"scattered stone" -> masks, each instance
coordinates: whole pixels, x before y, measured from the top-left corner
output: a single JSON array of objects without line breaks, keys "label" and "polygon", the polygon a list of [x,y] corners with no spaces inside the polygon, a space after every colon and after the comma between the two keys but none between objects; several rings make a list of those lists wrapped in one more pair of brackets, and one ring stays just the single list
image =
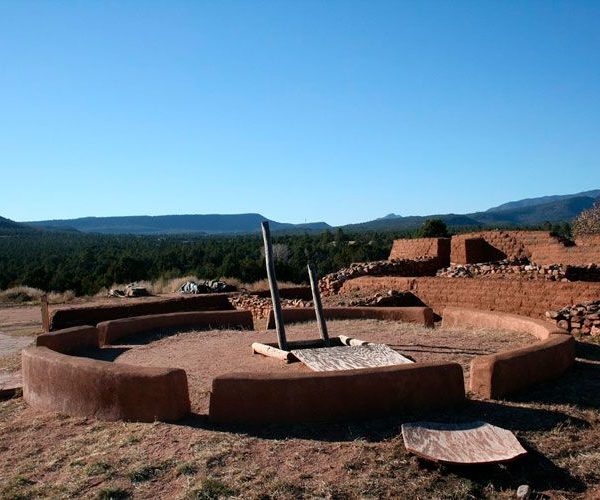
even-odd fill
[{"label": "scattered stone", "polygon": [[236,291],[236,287],[219,280],[207,280],[197,283],[193,281],[189,281],[183,284],[178,290],[179,293],[186,294],[220,293]]},{"label": "scattered stone", "polygon": [[363,263],[353,263],[348,267],[327,275],[322,278],[319,282],[319,287],[322,294],[326,296],[338,293],[345,281],[362,276],[434,276],[439,266],[439,260],[435,257],[420,257],[415,259],[407,259],[375,261]]},{"label": "scattered stone", "polygon": [[[257,295],[246,292],[243,292],[229,298],[229,302],[237,309],[244,310],[250,310],[255,318],[259,318],[263,319],[268,317],[269,313],[272,308],[271,297],[261,297]],[[300,308],[313,307],[312,301],[307,301],[300,299],[283,299],[282,297],[281,302],[283,308]]]},{"label": "scattered stone", "polygon": [[412,293],[407,291],[401,291],[389,290],[386,295],[377,294],[372,297],[368,298],[351,300],[349,303],[350,306],[361,306],[384,307],[416,307],[425,305],[420,299]]},{"label": "scattered stone", "polygon": [[438,271],[436,275],[440,277],[457,278],[474,278],[483,277],[487,278],[510,279],[543,280],[555,281],[570,280],[567,278],[569,266],[565,267],[559,264],[545,265],[539,265],[517,261],[504,260],[496,262],[469,264],[453,264],[449,267]]},{"label": "scattered stone", "polygon": [[531,487],[528,485],[520,485],[517,490],[516,497],[519,499],[525,500],[529,499],[532,493]]},{"label": "scattered stone", "polygon": [[571,305],[555,311],[546,311],[546,317],[555,321],[558,327],[562,328],[574,334],[587,335],[591,335],[596,336],[600,334],[600,300],[593,302],[588,302]]}]

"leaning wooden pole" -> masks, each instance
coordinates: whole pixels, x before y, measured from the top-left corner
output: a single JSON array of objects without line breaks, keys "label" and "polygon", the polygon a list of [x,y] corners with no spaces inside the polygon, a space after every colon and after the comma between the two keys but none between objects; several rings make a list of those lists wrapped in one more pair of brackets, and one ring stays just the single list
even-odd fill
[{"label": "leaning wooden pole", "polygon": [[315,311],[320,334],[320,335],[326,346],[330,344],[326,322],[324,316],[320,293],[318,287],[318,282],[315,269],[313,264],[310,261],[307,266]]},{"label": "leaning wooden pole", "polygon": [[267,220],[261,223],[264,243],[265,257],[268,278],[272,301],[279,348],[287,352],[287,342],[284,325],[280,298],[276,278],[269,224]]}]

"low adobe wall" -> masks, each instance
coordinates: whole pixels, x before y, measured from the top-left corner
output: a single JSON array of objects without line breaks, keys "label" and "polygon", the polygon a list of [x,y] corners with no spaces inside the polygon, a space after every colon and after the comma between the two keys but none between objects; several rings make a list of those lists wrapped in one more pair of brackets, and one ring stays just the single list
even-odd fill
[{"label": "low adobe wall", "polygon": [[177,421],[190,413],[190,404],[186,372],[181,369],[143,367],[114,363],[72,356],[53,351],[45,347],[32,347],[22,350],[23,398],[33,407],[75,416],[91,416],[106,420],[118,420],[152,422],[156,420],[165,421]]},{"label": "low adobe wall", "polygon": [[497,328],[530,333],[542,341],[534,345],[490,355],[476,357],[471,361],[470,378],[470,391],[484,398],[498,399],[528,388],[538,383],[555,379],[564,373],[575,361],[575,341],[567,332],[543,321],[501,313],[448,307],[444,310],[443,319],[444,326]]},{"label": "low adobe wall", "polygon": [[540,340],[545,340],[554,335],[568,335],[568,332],[546,321],[507,313],[503,313],[464,308],[446,307],[443,311],[443,327],[451,327],[486,328],[504,330],[526,333],[534,336]]},{"label": "low adobe wall", "polygon": [[441,409],[460,404],[465,400],[463,373],[459,363],[424,363],[369,369],[332,372],[251,374],[247,373],[233,373],[217,377],[213,381],[210,403],[209,418],[215,423],[230,424],[298,423],[320,421],[337,421]]},{"label": "low adobe wall", "polygon": [[[372,319],[418,323],[432,328],[434,324],[434,317],[432,309],[428,307],[338,307],[336,308],[324,308],[323,312],[326,320],[350,319]],[[302,322],[316,320],[316,314],[313,308],[284,308],[282,311],[284,323]],[[274,329],[275,325],[273,309],[269,313],[267,324],[267,329]]]},{"label": "low adobe wall", "polygon": [[35,345],[39,347],[46,347],[54,351],[65,354],[99,348],[99,338],[97,328],[90,326],[79,326],[44,334],[38,335],[35,340]]},{"label": "low adobe wall", "polygon": [[124,337],[129,335],[162,328],[189,327],[195,326],[202,327],[254,329],[253,319],[251,311],[235,310],[233,311],[208,311],[161,314],[126,318],[102,322],[97,325],[101,345],[111,344]]},{"label": "low adobe wall", "polygon": [[389,256],[389,260],[416,259],[420,257],[434,257],[438,259],[439,267],[448,267],[450,260],[450,238],[418,238],[414,239],[402,239],[394,240],[392,248]]},{"label": "low adobe wall", "polygon": [[157,299],[122,299],[125,303],[113,304],[105,304],[90,306],[75,306],[53,309],[50,313],[50,331],[77,326],[95,324],[105,321],[129,317],[188,311],[225,310],[232,310],[233,306],[229,302],[228,297],[232,294],[224,293],[208,294]]},{"label": "low adobe wall", "polygon": [[441,316],[444,307],[449,306],[487,310],[494,310],[543,319],[546,311],[559,309],[568,304],[598,300],[600,296],[600,282],[555,282],[540,280],[535,281],[519,280],[500,280],[481,278],[475,279],[438,277],[434,278],[422,277],[414,278],[392,277],[374,277],[366,276],[346,281],[341,288],[341,293],[346,294],[372,295],[376,293],[385,293],[390,290],[403,291],[410,291]]}]

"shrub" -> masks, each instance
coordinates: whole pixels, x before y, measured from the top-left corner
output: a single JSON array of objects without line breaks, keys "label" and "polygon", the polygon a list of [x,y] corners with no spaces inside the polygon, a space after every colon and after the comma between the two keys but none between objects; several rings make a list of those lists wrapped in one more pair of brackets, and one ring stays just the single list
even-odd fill
[{"label": "shrub", "polygon": [[581,212],[573,221],[572,229],[574,236],[589,235],[600,234],[600,201],[598,201],[590,208]]}]

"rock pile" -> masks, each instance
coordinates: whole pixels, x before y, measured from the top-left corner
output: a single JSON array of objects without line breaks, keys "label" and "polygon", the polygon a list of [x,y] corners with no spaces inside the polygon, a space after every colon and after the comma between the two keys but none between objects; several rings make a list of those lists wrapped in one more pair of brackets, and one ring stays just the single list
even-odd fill
[{"label": "rock pile", "polygon": [[231,292],[237,289],[233,286],[222,281],[216,280],[207,280],[197,283],[193,281],[188,281],[182,285],[178,290],[179,293],[186,294],[197,294],[212,293]]},{"label": "rock pile", "polygon": [[[272,303],[270,298],[266,297],[262,297],[248,293],[240,293],[229,298],[229,302],[237,309],[252,311],[253,316],[257,318],[266,318],[272,308]],[[299,299],[281,299],[282,308],[289,308],[293,307],[298,308],[313,307],[312,302]]]},{"label": "rock pile", "polygon": [[600,336],[600,300],[593,302],[587,302],[565,307],[559,310],[546,312],[546,316],[550,319],[556,321],[557,326],[566,330],[574,334]]},{"label": "rock pile", "polygon": [[475,278],[479,277],[509,279],[518,279],[535,280],[540,279],[552,281],[569,281],[568,276],[568,268],[557,264],[549,265],[540,265],[504,260],[499,262],[468,264],[454,264],[447,268],[438,271],[436,275],[440,277],[459,278]]},{"label": "rock pile", "polygon": [[115,288],[108,291],[108,296],[111,297],[121,298],[132,297],[143,297],[151,295],[146,288],[133,283],[126,285],[125,290]]},{"label": "rock pile", "polygon": [[600,266],[596,264],[589,264],[585,266],[567,266],[566,270],[566,274],[567,278],[571,281],[589,281],[593,282],[600,281]]},{"label": "rock pile", "polygon": [[390,290],[384,295],[379,293],[371,297],[351,300],[349,303],[350,306],[360,306],[383,307],[415,307],[424,306],[424,303],[416,296],[410,292],[405,292]]},{"label": "rock pile", "polygon": [[337,294],[345,281],[362,276],[434,276],[438,268],[438,259],[434,257],[423,257],[412,260],[407,259],[387,261],[389,260],[362,263],[353,263],[348,267],[327,275],[322,278],[319,283],[319,287],[322,294],[326,296],[328,295]]}]

